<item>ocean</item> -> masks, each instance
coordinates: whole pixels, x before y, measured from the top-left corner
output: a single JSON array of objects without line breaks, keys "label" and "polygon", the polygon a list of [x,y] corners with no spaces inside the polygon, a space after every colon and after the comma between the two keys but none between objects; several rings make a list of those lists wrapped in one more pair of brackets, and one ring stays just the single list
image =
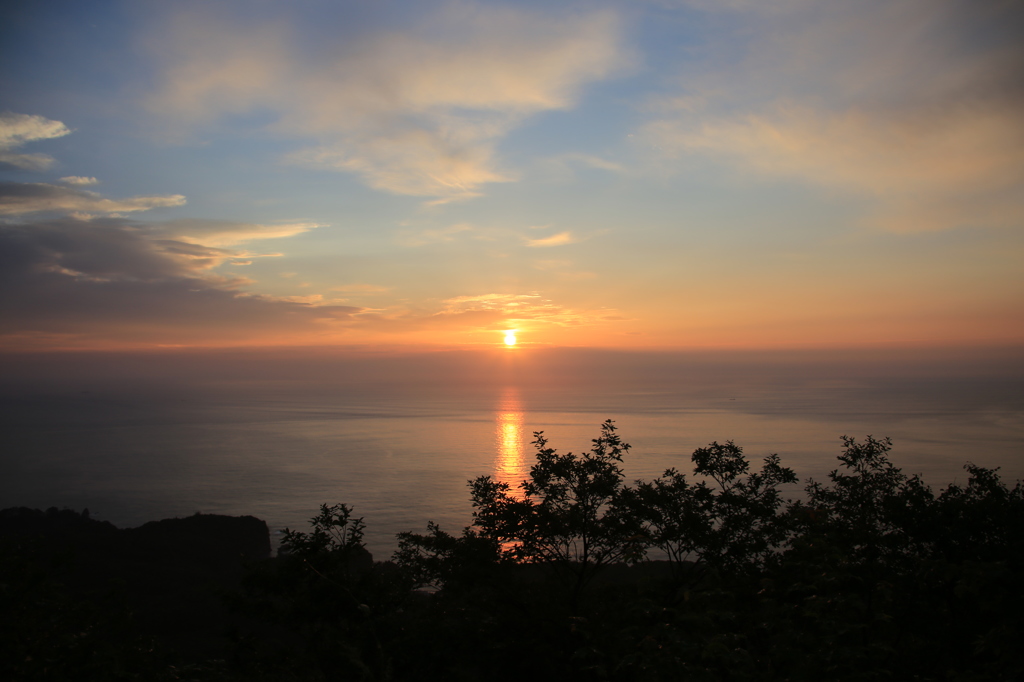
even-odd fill
[{"label": "ocean", "polygon": [[276,541],[284,527],[303,530],[321,503],[349,503],[366,522],[368,547],[380,559],[394,551],[398,531],[423,531],[431,519],[453,533],[472,522],[467,480],[486,474],[515,484],[527,474],[533,455],[533,432],[542,431],[559,452],[586,450],[605,419],[613,419],[623,439],[633,446],[623,461],[627,479],[651,479],[671,466],[689,472],[691,451],[712,441],[735,440],[756,467],[761,458],[777,452],[802,480],[785,492],[797,498],[808,478],[823,479],[837,464],[841,435],[893,438],[892,461],[937,488],[965,480],[964,462],[999,468],[1006,482],[1024,477],[1024,390],[1016,372],[916,369],[899,372],[859,362],[809,366],[793,359],[772,364],[722,362],[708,370],[707,362],[660,372],[656,364],[631,365],[612,373],[595,360],[590,370],[563,362],[564,371],[519,375],[490,371],[486,381],[472,381],[433,358],[434,373],[383,372],[377,381],[373,367],[318,376],[316,371],[249,372],[139,372],[137,365],[122,371],[55,368],[54,364],[21,365],[0,388],[2,440],[0,506],[88,508],[93,516],[126,528],[152,520],[195,513],[250,514],[267,520]]}]

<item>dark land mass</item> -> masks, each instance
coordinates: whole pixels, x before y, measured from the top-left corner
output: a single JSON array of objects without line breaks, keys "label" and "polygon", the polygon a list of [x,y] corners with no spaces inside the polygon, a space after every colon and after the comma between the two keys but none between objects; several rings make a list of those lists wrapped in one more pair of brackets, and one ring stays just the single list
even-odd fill
[{"label": "dark land mass", "polygon": [[[240,641],[272,638],[281,647],[301,646],[300,635],[276,619],[255,619],[238,603],[245,600],[246,577],[259,579],[278,570],[266,522],[255,517],[202,514],[150,522],[136,528],[121,529],[82,512],[54,507],[44,510],[16,507],[0,510],[0,543],[3,547],[2,583],[4,646],[1,670],[17,679],[235,679],[228,659],[237,654]],[[344,559],[350,576],[364,579],[374,574],[409,589],[412,602],[429,603],[436,591],[399,578],[393,562],[374,562],[371,554],[358,548]],[[619,563],[607,566],[594,582],[597,587],[612,587],[666,579],[670,574],[667,561],[649,561],[634,565]],[[501,578],[521,586],[542,586],[549,577],[539,565],[506,566]]]},{"label": "dark land mass", "polygon": [[[272,554],[267,523],[252,516],[235,517],[203,514],[151,522],[137,528],[119,529],[108,522],[91,519],[88,513],[54,508],[43,511],[21,507],[0,510],[0,541],[3,545],[3,597],[5,604],[6,656],[67,656],[99,628],[109,628],[102,636],[127,636],[147,651],[154,647],[179,653],[186,660],[222,655],[226,647],[225,630],[233,623],[223,596],[239,590],[245,563],[267,559]],[[86,647],[106,647],[117,643],[89,641]],[[81,628],[81,632],[63,633],[61,629]],[[48,651],[48,637],[56,648]],[[117,624],[126,629],[117,633]]]},{"label": "dark land mass", "polygon": [[[272,558],[268,527],[257,518],[198,515],[121,529],[71,510],[11,508],[0,513],[0,680],[293,680],[306,682],[451,680],[668,682],[678,680],[760,682],[900,680],[965,682],[1024,680],[1024,589],[1024,486],[1002,483],[996,471],[968,463],[969,482],[935,491],[891,465],[889,440],[843,438],[845,447],[827,481],[807,483],[805,501],[784,500],[779,488],[796,480],[775,454],[753,471],[738,445],[714,443],[693,452],[694,478],[672,469],[653,481],[626,483],[619,463],[627,449],[609,420],[588,454],[559,454],[537,433],[537,462],[520,491],[485,476],[469,482],[475,522],[457,535],[428,522],[425,533],[403,532],[391,560],[375,562],[363,544],[364,523],[346,504],[322,505],[307,531],[285,530],[278,555]],[[668,561],[646,560],[657,551]]]}]

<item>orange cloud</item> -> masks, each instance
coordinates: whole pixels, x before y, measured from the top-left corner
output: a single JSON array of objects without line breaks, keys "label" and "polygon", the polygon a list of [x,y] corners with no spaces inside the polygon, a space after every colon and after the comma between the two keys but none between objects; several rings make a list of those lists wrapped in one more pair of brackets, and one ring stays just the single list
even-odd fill
[{"label": "orange cloud", "polygon": [[301,234],[325,225],[307,222],[274,224],[269,225],[228,221],[192,219],[182,219],[160,223],[157,228],[160,233],[186,242],[218,247],[235,245],[256,240],[285,238]]},{"label": "orange cloud", "polygon": [[548,237],[527,240],[527,246],[532,247],[547,247],[564,245],[573,243],[577,241],[569,231],[565,231]]},{"label": "orange cloud", "polygon": [[391,290],[389,287],[367,284],[349,284],[339,286],[331,287],[330,291],[336,291],[346,293],[355,293],[370,294],[385,293]]}]

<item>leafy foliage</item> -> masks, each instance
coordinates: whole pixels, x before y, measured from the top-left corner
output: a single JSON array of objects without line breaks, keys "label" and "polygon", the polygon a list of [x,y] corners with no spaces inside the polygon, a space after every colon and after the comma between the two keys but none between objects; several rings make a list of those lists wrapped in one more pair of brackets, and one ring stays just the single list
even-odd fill
[{"label": "leafy foliage", "polygon": [[744,571],[760,569],[785,542],[789,531],[780,513],[783,503],[779,486],[798,482],[794,472],[780,464],[780,458],[774,454],[766,458],[760,472],[749,473],[749,464],[739,446],[728,440],[724,445],[714,442],[693,452],[694,474],[711,479],[713,486],[702,480],[692,484],[681,472],[671,468],[652,482],[638,481],[635,488],[624,490],[620,504],[632,518],[639,521],[651,545],[664,551],[678,574],[684,566],[704,565],[719,571]]},{"label": "leafy foliage", "polygon": [[[393,608],[392,589],[402,589],[402,584],[388,581],[391,589],[382,589],[370,555],[363,545],[364,522],[352,516],[352,507],[342,504],[330,506],[322,504],[319,513],[310,520],[311,532],[285,530],[279,557],[276,562],[253,567],[246,585],[248,598],[239,602],[255,618],[263,619],[280,628],[277,644],[288,641],[291,651],[279,651],[287,662],[296,648],[304,654],[289,667],[311,666],[329,679],[375,680],[387,678],[389,661],[381,648],[376,630],[381,616]],[[270,661],[270,670],[281,671]]]},{"label": "leafy foliage", "polygon": [[352,518],[352,508],[344,504],[328,505],[322,504],[318,515],[309,520],[313,531],[308,533],[284,528],[280,550],[282,554],[296,557],[306,563],[315,572],[322,570],[340,573],[342,577],[348,578],[358,560],[366,551],[363,542],[365,527],[363,518]]},{"label": "leafy foliage", "polygon": [[1022,632],[1019,580],[1024,570],[1019,547],[1024,540],[1024,503],[1019,482],[1012,491],[1002,484],[995,472],[968,465],[972,477],[966,489],[953,485],[937,496],[918,477],[904,475],[888,458],[892,442],[868,437],[862,442],[844,436],[840,468],[830,473],[828,485],[812,481],[806,488],[807,502],[791,504],[790,514],[794,521],[792,548],[784,556],[764,605],[773,611],[774,647],[787,653],[792,671],[802,678],[823,672],[838,677],[841,670],[865,671],[860,677],[979,679],[1015,679],[1024,669],[1012,655],[1011,633]]},{"label": "leafy foliage", "polygon": [[426,535],[407,532],[398,534],[399,548],[392,559],[403,569],[414,588],[444,588],[457,589],[472,582],[487,571],[499,558],[499,546],[493,538],[481,535],[471,529],[466,528],[461,536],[454,536],[442,531],[436,523],[428,522],[428,531]]},{"label": "leafy foliage", "polygon": [[535,432],[536,464],[530,469],[530,478],[522,483],[522,497],[511,495],[509,484],[484,476],[470,482],[475,524],[482,536],[501,544],[505,555],[515,561],[545,564],[568,576],[574,600],[601,568],[611,562],[638,559],[643,550],[623,509],[615,504],[623,488],[622,457],[631,447],[620,439],[611,419],[601,425],[601,435],[594,440],[590,451],[579,455],[559,453],[549,446],[542,432]]},{"label": "leafy foliage", "polygon": [[150,638],[139,633],[121,594],[111,591],[94,599],[83,599],[71,593],[63,583],[62,576],[74,561],[68,552],[54,553],[35,539],[13,539],[7,541],[0,555],[0,669],[0,678],[11,680],[139,680],[176,680],[172,667]]},{"label": "leafy foliage", "polygon": [[843,466],[829,473],[830,486],[813,481],[807,485],[808,508],[810,512],[804,517],[811,522],[811,528],[825,530],[836,538],[841,538],[847,552],[847,561],[866,563],[899,561],[899,557],[919,554],[923,549],[920,544],[924,539],[914,528],[914,524],[925,519],[933,498],[932,492],[917,476],[908,477],[887,458],[892,446],[890,439],[877,440],[869,435],[862,444],[852,438],[843,436],[844,450],[838,458]]}]

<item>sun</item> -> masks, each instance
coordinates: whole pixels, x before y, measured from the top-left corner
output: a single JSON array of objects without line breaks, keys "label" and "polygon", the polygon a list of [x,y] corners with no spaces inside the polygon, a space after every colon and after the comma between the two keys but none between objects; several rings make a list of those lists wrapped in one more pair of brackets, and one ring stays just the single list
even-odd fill
[{"label": "sun", "polygon": [[504,332],[504,342],[506,346],[516,346],[517,340],[515,333],[516,330],[508,330]]}]

